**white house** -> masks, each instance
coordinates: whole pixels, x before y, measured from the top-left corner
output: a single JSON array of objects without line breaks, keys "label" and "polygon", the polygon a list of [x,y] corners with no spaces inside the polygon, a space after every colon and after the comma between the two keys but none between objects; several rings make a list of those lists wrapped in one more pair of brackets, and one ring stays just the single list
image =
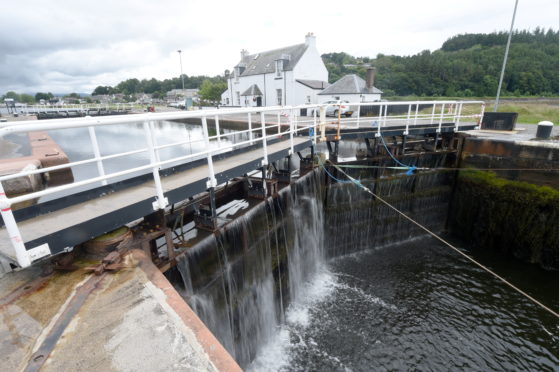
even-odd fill
[{"label": "white house", "polygon": [[305,38],[305,43],[286,47],[260,53],[250,54],[245,50],[241,51],[241,61],[234,67],[234,71],[229,75],[227,80],[228,88],[221,96],[221,104],[227,106],[261,106],[294,105],[310,103],[318,103],[318,93],[328,85],[328,72],[316,47],[316,37],[310,32]]},{"label": "white house", "polygon": [[381,100],[382,91],[373,86],[375,75],[375,68],[373,67],[367,70],[366,80],[354,74],[346,75],[319,93],[318,94],[319,103],[334,100],[343,100],[351,102],[372,102]]}]

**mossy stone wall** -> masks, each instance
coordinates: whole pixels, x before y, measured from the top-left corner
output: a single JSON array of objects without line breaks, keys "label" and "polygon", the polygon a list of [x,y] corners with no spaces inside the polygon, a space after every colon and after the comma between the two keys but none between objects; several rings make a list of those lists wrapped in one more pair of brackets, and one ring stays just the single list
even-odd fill
[{"label": "mossy stone wall", "polygon": [[478,249],[487,249],[496,250],[504,254],[511,255],[521,260],[539,265],[547,269],[559,269],[559,190],[545,186],[539,186],[525,182],[509,180],[497,177],[494,173],[478,171],[461,171],[458,177],[449,214],[448,226],[451,232]]}]

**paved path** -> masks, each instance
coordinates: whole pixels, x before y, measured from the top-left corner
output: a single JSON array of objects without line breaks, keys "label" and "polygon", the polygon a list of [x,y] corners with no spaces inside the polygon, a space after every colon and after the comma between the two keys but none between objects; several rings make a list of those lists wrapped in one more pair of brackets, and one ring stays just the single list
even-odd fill
[{"label": "paved path", "polygon": [[52,371],[169,371],[173,370],[196,371],[242,371],[237,364],[161,273],[141,251],[133,250],[124,257],[124,268],[115,273],[107,273],[97,276],[84,268],[93,262],[76,262],[77,269],[69,272],[56,272],[45,276],[46,265],[35,266],[16,272],[6,274],[0,281],[0,353],[2,357],[2,370],[9,371],[31,370]]}]

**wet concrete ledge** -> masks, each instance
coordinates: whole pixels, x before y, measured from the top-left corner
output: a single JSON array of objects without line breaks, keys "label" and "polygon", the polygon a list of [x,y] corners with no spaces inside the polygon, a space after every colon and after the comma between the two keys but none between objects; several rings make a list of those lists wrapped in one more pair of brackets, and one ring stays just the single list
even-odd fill
[{"label": "wet concrete ledge", "polygon": [[[16,173],[26,170],[32,170],[70,163],[68,157],[58,144],[45,132],[31,132],[27,135],[29,143],[31,154],[28,156],[12,158],[0,159],[0,175],[7,175]],[[56,186],[74,182],[73,174],[71,168],[65,168],[58,170],[52,171],[42,175],[40,174],[31,175],[8,180],[2,182],[6,193],[8,197],[12,197],[41,190],[45,184],[52,186]]]},{"label": "wet concrete ledge", "polygon": [[35,267],[8,274],[0,282],[0,353],[3,357],[2,368],[11,371],[63,371],[92,370],[115,371],[162,371],[175,370],[218,371],[241,371],[237,364],[161,273],[140,250],[132,250],[124,256],[124,268],[114,273],[105,272],[97,276],[87,270],[88,262],[78,263],[79,268],[73,271],[45,274],[46,267]]},{"label": "wet concrete ledge", "polygon": [[467,136],[464,141],[464,145],[461,152],[461,167],[467,168],[494,169],[496,174],[509,180],[522,181],[538,185],[554,187],[559,190],[559,141],[516,140],[512,137],[503,137],[487,138],[475,136]]}]

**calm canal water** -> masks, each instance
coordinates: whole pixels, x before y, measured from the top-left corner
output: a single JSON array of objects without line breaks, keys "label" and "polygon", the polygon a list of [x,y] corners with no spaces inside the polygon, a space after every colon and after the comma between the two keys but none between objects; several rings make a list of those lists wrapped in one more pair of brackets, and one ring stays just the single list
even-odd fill
[{"label": "calm canal water", "polygon": [[[254,371],[400,371],[409,370],[432,371],[559,371],[559,321],[491,276],[460,257],[433,239],[427,237],[401,244],[384,247],[333,259],[305,286],[303,299],[289,306],[286,324],[278,329],[276,335],[260,352],[248,369]],[[546,272],[538,268],[485,255],[476,257],[553,308],[559,310],[559,272]]]},{"label": "calm canal water", "polygon": [[[202,127],[198,125],[167,121],[157,122],[154,132],[158,145],[163,145],[185,141],[193,142],[159,150],[159,158],[163,161],[201,151],[206,147],[203,140]],[[142,123],[96,127],[96,134],[100,149],[101,157],[141,149],[147,146]],[[50,135],[60,146],[67,155],[71,162],[89,159],[94,157],[92,145],[87,128],[49,131]],[[147,151],[141,153],[103,161],[105,173],[108,174],[144,165],[149,164],[149,155]],[[91,178],[99,175],[96,162],[72,167],[75,181]],[[231,130],[221,129],[220,133],[228,136],[221,138],[221,147],[249,139],[247,134],[239,134]],[[112,182],[151,172],[149,169],[132,174],[114,178],[108,182]],[[75,189],[81,191],[101,185],[97,183]],[[65,195],[61,193],[52,195],[40,200],[42,201],[48,200]],[[217,140],[211,140],[210,147],[214,149],[218,147]],[[164,165],[165,169],[174,164]],[[210,135],[216,135],[210,131]]]}]

